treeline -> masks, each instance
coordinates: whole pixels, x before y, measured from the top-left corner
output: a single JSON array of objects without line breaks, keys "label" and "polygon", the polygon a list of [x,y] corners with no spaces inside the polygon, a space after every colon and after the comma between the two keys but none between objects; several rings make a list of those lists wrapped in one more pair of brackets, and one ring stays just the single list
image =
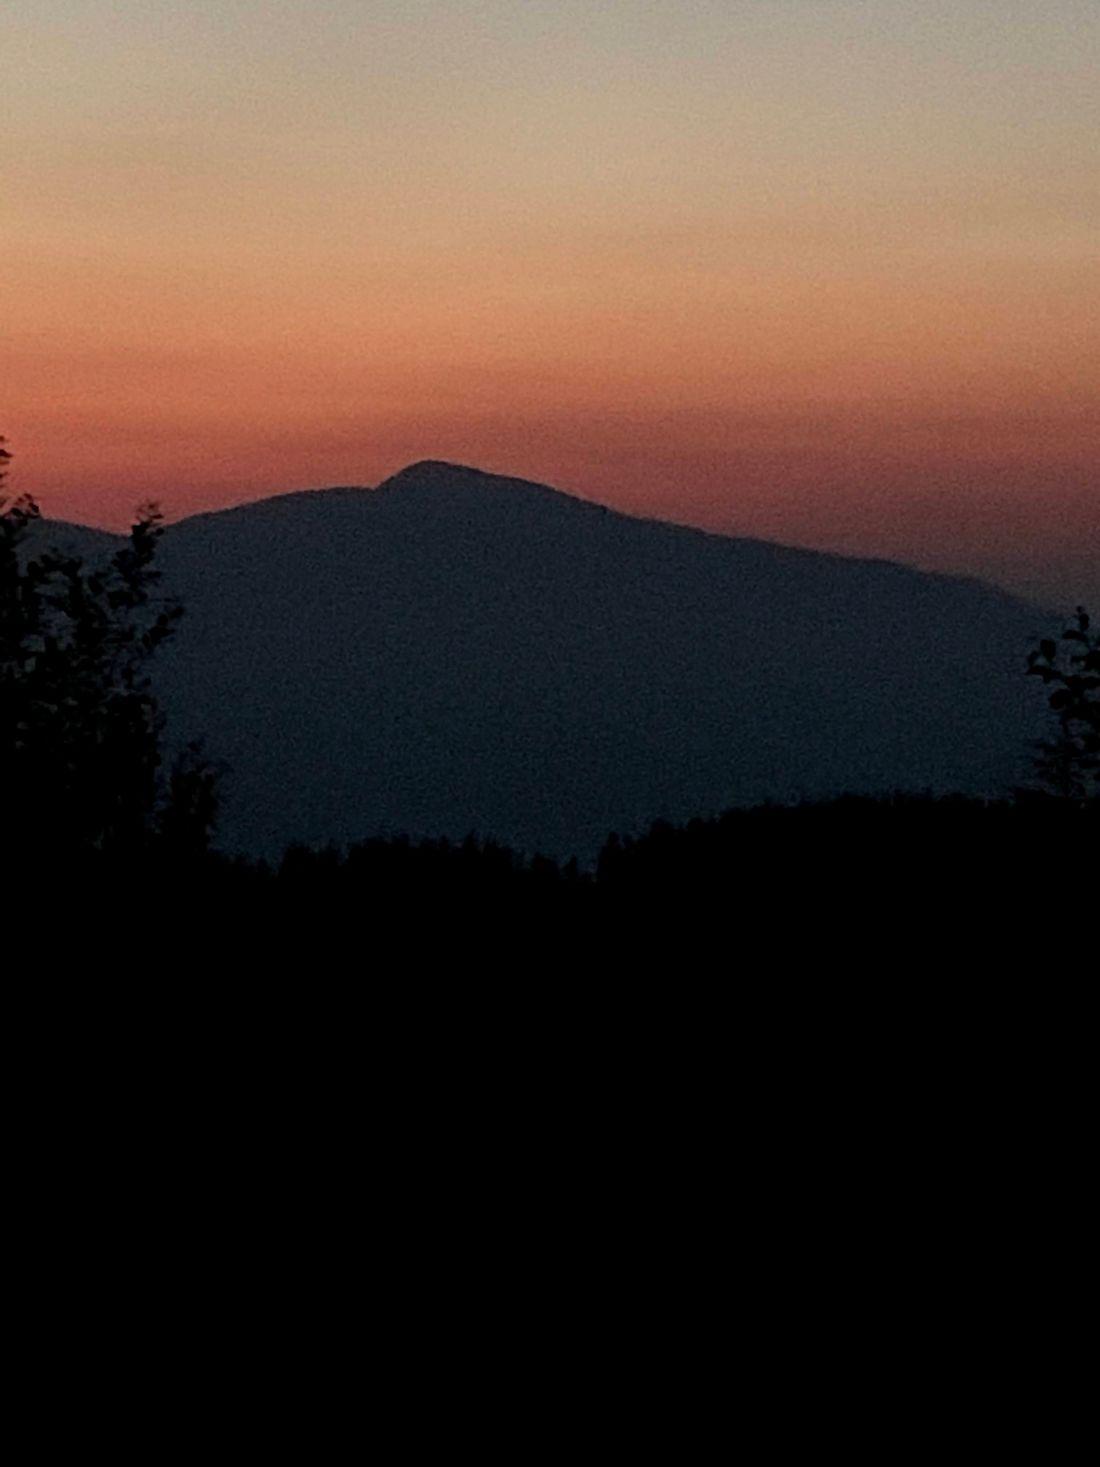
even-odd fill
[{"label": "treeline", "polygon": [[407,954],[454,947],[456,962],[490,950],[526,965],[591,940],[644,956],[647,942],[678,945],[716,972],[779,961],[783,954],[812,951],[822,965],[842,965],[854,953],[866,958],[878,943],[885,968],[939,943],[948,966],[964,949],[1009,954],[1029,950],[1067,953],[1096,934],[1100,804],[1025,793],[1006,801],[900,796],[738,809],[678,826],[659,821],[641,836],[610,835],[592,869],[523,854],[491,841],[371,839],[341,850],[293,847],[276,863],[151,847],[136,860],[93,855],[71,862],[54,861],[43,875],[53,889],[86,898],[103,917],[140,921],[142,911],[171,922],[180,945],[232,937],[277,952],[290,943],[320,952],[332,944]]}]

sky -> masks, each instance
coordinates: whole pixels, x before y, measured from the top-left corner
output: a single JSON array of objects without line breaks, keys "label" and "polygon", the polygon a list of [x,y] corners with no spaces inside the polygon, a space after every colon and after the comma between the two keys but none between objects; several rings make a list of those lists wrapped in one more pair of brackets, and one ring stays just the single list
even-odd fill
[{"label": "sky", "polygon": [[15,454],[8,490],[35,493],[47,514],[120,528],[140,501],[158,499],[170,518],[305,486],[375,483],[414,460],[437,457],[544,481],[620,508],[700,526],[987,576],[1057,606],[1100,597],[1100,0],[310,0],[29,0],[0,8],[0,426]]}]

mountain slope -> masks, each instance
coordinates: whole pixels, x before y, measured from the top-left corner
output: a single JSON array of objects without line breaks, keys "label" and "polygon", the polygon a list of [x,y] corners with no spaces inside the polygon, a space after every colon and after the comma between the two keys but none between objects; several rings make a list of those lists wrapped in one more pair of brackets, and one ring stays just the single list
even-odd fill
[{"label": "mountain slope", "polygon": [[1044,615],[983,584],[629,518],[548,488],[428,462],[405,470],[375,490],[340,489],[291,495],[185,521],[166,534],[162,562],[189,612],[165,660],[160,684],[178,730],[207,734],[210,752],[230,765],[223,841],[231,848],[274,854],[292,839],[347,841],[381,830],[460,836],[473,829],[527,848],[590,854],[610,829],[637,828],[657,816],[681,819],[745,801],[900,787],[998,791],[1016,780],[1041,700],[1020,670]]},{"label": "mountain slope", "polygon": [[123,537],[96,528],[60,520],[42,519],[31,524],[25,541],[20,550],[21,557],[34,557],[45,552],[92,561],[105,558],[123,543]]}]

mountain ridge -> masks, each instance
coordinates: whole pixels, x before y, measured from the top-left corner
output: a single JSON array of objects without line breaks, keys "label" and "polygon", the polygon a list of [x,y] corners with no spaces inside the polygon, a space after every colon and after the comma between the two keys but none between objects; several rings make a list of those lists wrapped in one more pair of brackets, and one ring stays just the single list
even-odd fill
[{"label": "mountain ridge", "polygon": [[177,635],[158,658],[156,681],[175,738],[204,737],[209,754],[226,768],[221,841],[231,851],[274,858],[292,842],[342,845],[377,833],[461,839],[472,831],[522,850],[591,859],[610,831],[638,832],[658,817],[677,822],[741,805],[901,790],[1000,795],[1024,777],[1029,741],[1042,731],[1043,695],[1024,674],[1026,652],[1051,627],[1045,613],[980,580],[929,573],[888,560],[858,558],[728,536],[621,513],[545,486],[430,460],[409,466],[374,489],[307,490],[188,518],[168,527],[159,553],[165,586],[187,609]]},{"label": "mountain ridge", "polygon": [[[910,574],[944,582],[976,585],[995,595],[1048,616],[1054,614],[1037,601],[977,574],[923,568],[896,557],[861,554],[804,546],[757,536],[739,535],[610,506],[538,481],[481,470],[473,466],[429,458],[412,462],[375,485],[333,485],[290,490],[237,504],[197,512],[165,523],[166,536],[190,526],[228,521],[255,513],[285,516],[297,508],[316,507],[319,500],[348,503],[383,496],[463,485],[468,488],[492,487],[492,492],[529,492],[585,510],[630,522],[658,526],[702,539],[721,541],[747,547],[763,547],[795,557],[868,566],[890,567]],[[75,553],[103,548],[124,538],[124,532],[109,531],[82,522],[42,517],[35,535],[50,535],[55,528],[66,536],[61,547]]]},{"label": "mountain ridge", "polygon": [[687,818],[737,804],[831,793],[923,788],[997,792],[1014,779],[1027,740],[1034,690],[1021,673],[1029,639],[1045,626],[1040,612],[974,580],[936,576],[884,560],[858,560],[628,516],[543,486],[428,461],[367,492],[313,492],[175,526],[162,549],[167,584],[189,608],[176,642],[166,653],[161,685],[187,733],[209,734],[213,752],[231,768],[225,829],[231,844],[268,855],[292,839],[349,841],[378,830],[461,837],[473,830],[523,849],[589,855],[610,829],[639,829],[656,817]]}]

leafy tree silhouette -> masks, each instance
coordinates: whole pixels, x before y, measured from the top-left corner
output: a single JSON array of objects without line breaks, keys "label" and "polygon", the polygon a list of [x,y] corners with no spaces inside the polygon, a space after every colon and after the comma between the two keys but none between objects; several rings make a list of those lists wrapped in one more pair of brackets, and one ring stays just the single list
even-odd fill
[{"label": "leafy tree silhouette", "polygon": [[[9,860],[52,867],[96,857],[133,862],[153,852],[188,858],[207,851],[217,811],[217,772],[204,760],[199,745],[190,745],[165,769],[165,720],[152,689],[150,661],[175,630],[183,609],[176,601],[155,594],[160,574],[154,563],[162,522],[154,505],[141,508],[127,543],[100,566],[48,551],[34,556],[25,542],[40,514],[36,503],[26,495],[10,503],[0,498],[0,768],[3,782],[4,842]],[[0,439],[0,475],[11,458]]]},{"label": "leafy tree silhouette", "polygon": [[1039,677],[1052,689],[1048,704],[1057,715],[1059,727],[1058,737],[1039,742],[1035,768],[1042,782],[1056,793],[1075,800],[1100,799],[1100,630],[1092,630],[1089,614],[1079,606],[1073,623],[1063,631],[1059,640],[1043,639],[1028,657],[1028,673]]}]

